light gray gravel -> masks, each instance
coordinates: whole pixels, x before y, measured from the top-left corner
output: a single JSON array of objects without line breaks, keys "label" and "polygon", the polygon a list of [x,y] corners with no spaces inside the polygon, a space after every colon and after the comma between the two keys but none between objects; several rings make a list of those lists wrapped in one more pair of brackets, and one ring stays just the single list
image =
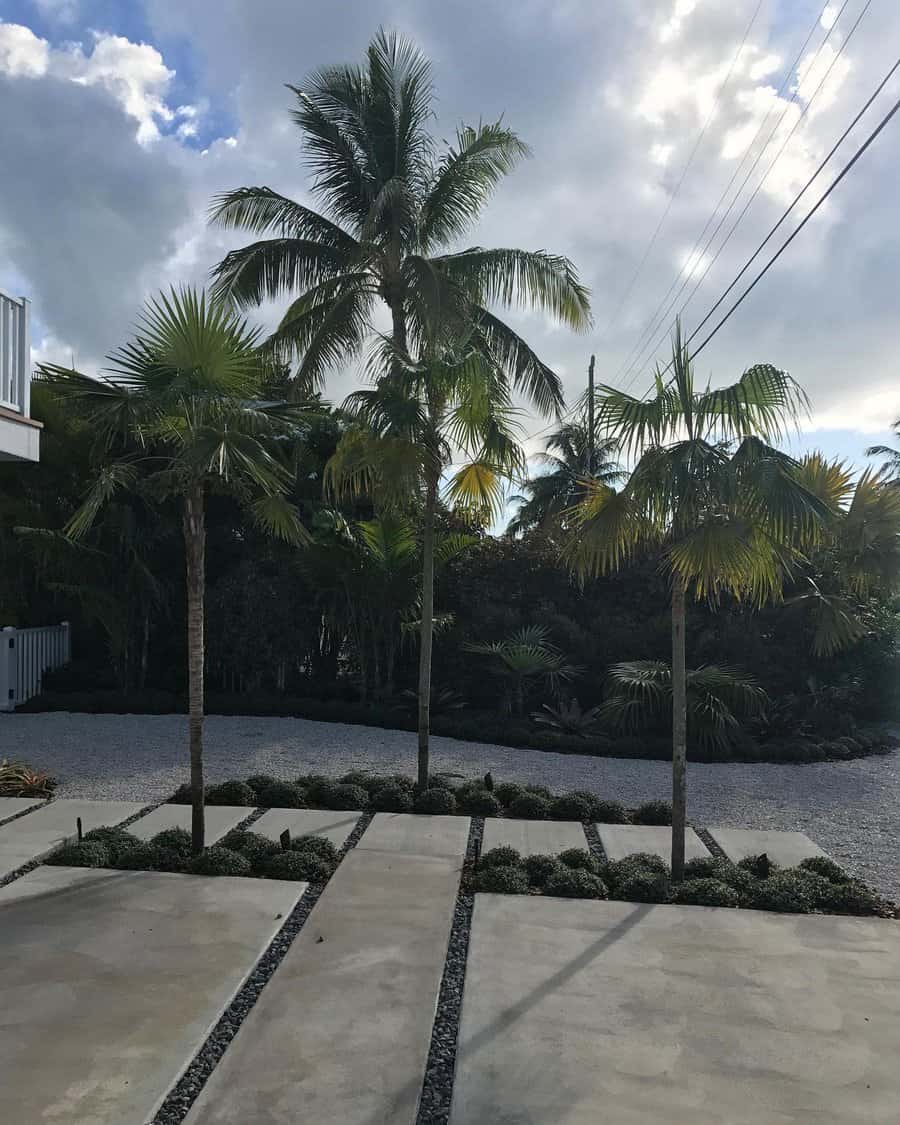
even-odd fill
[{"label": "light gray gravel", "polygon": [[[811,765],[744,764],[694,764],[689,767],[689,809],[692,820],[701,826],[720,825],[803,830],[840,862],[893,898],[900,895],[900,750],[890,755]],[[184,716],[95,715],[58,713],[0,715],[0,758],[22,759],[59,776],[61,796],[149,801],[162,799],[187,778],[187,722]],[[416,740],[413,733],[297,719],[211,716],[206,721],[206,767],[211,782],[265,771],[286,778],[311,770],[335,775],[354,767],[383,772],[415,772]],[[582,757],[433,738],[433,768],[477,777],[490,768],[495,778],[548,784],[555,789],[585,787],[630,805],[669,794],[670,770],[666,762]]]}]

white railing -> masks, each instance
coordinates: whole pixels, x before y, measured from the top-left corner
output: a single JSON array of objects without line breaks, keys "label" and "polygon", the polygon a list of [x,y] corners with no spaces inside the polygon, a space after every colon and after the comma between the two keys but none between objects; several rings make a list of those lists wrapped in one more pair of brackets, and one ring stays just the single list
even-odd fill
[{"label": "white railing", "polygon": [[0,711],[13,711],[17,705],[40,693],[43,673],[68,663],[71,657],[70,624],[62,621],[61,625],[21,629],[6,627],[0,630]]},{"label": "white railing", "polygon": [[15,298],[0,291],[0,406],[30,417],[30,304],[26,298]]}]

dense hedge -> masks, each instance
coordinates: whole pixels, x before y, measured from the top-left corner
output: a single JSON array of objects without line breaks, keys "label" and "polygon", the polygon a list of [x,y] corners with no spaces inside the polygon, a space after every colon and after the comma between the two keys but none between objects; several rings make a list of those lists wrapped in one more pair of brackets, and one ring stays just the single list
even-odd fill
[{"label": "dense hedge", "polygon": [[[480,743],[587,756],[661,760],[671,760],[671,739],[652,735],[612,737],[593,735],[585,738],[532,727],[526,720],[498,716],[496,712],[465,711],[433,716],[432,734]],[[386,704],[377,706],[348,701],[257,694],[232,696],[207,694],[206,713],[212,715],[295,717],[313,720],[412,731],[416,723],[407,709]],[[687,754],[691,761],[762,761],[806,763],[827,760],[844,760],[891,751],[898,741],[879,729],[874,728],[831,739],[781,738],[757,742],[748,739],[731,748],[691,746]],[[54,711],[127,714],[187,713],[187,698],[175,693],[155,690],[126,694],[109,689],[84,692],[46,691],[21,705],[17,710],[28,713]]]}]

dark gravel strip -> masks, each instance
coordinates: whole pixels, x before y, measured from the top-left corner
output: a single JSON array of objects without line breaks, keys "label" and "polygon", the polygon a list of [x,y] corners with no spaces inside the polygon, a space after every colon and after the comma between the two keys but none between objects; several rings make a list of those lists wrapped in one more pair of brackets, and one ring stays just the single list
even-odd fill
[{"label": "dark gravel strip", "polygon": [[583,828],[588,844],[588,848],[593,857],[600,862],[604,863],[608,860],[596,825],[592,823],[583,823]]},{"label": "dark gravel strip", "polygon": [[695,824],[692,825],[694,831],[710,852],[713,858],[724,860],[730,862],[726,854],[712,836],[708,829],[699,827]]},{"label": "dark gravel strip", "polygon": [[[0,888],[7,885],[36,869],[55,848],[55,846],[32,860],[4,876],[0,881]],[[145,806],[124,820],[117,822],[118,827],[126,828],[142,817],[150,812],[164,802],[155,802]],[[10,819],[14,820],[35,810],[28,810]],[[39,807],[45,807],[50,801]]]},{"label": "dark gravel strip", "polygon": [[475,864],[480,853],[484,826],[483,817],[472,817],[470,831],[439,994],[429,1051],[415,1125],[448,1125],[455,1071],[459,1026],[474,901],[472,888]]},{"label": "dark gravel strip", "polygon": [[[227,1048],[304,925],[324,889],[325,884],[310,884],[240,989],[160,1108],[153,1120],[153,1125],[181,1125]],[[354,847],[373,818],[368,814],[363,814],[339,853],[339,862]],[[243,828],[257,819],[265,810],[256,810],[238,826]]]},{"label": "dark gravel strip", "polygon": [[239,822],[232,831],[245,831],[249,830],[253,823],[260,819],[268,810],[264,808],[253,808],[244,819]]},{"label": "dark gravel strip", "polygon": [[40,804],[28,807],[6,817],[0,819],[0,827],[4,826],[29,814],[47,806],[51,801],[53,797],[43,800]]}]

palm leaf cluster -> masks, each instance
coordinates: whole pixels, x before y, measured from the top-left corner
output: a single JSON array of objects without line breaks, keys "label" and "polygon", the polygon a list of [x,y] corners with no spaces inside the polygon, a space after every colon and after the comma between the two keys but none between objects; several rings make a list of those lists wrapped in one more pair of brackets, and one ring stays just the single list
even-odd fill
[{"label": "palm leaf cluster", "polygon": [[582,669],[569,663],[562,652],[550,639],[549,631],[545,626],[534,625],[521,627],[508,637],[492,642],[467,643],[464,651],[490,659],[490,669],[506,684],[506,701],[508,709],[518,714],[522,714],[527,690],[538,681],[545,684],[557,694],[563,685],[578,675]]}]

